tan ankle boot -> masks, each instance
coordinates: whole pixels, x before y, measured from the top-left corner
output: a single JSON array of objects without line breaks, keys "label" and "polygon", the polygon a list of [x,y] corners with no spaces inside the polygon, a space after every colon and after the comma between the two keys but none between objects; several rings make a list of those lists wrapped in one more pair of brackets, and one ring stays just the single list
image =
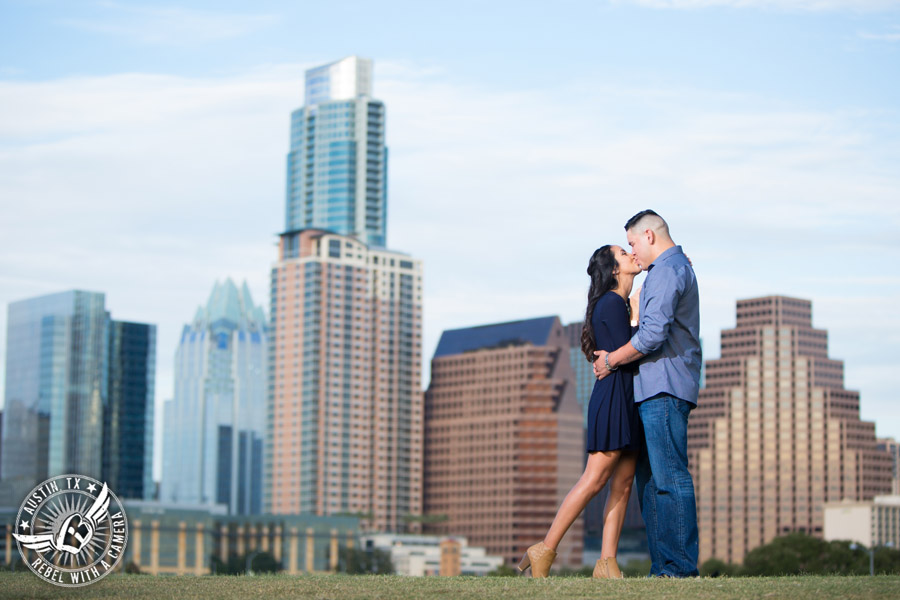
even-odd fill
[{"label": "tan ankle boot", "polygon": [[593,578],[610,579],[621,579],[623,576],[618,566],[615,558],[604,558],[596,561],[596,564],[592,576]]},{"label": "tan ankle boot", "polygon": [[518,569],[523,572],[531,566],[532,578],[543,578],[548,576],[549,570],[557,554],[554,550],[548,547],[542,541],[529,547],[519,564]]}]

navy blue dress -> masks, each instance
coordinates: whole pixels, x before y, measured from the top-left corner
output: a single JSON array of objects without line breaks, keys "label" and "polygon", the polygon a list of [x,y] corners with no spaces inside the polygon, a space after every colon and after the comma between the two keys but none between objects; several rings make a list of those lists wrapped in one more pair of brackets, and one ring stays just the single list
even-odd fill
[{"label": "navy blue dress", "polygon": [[[586,452],[621,450],[638,450],[640,445],[640,425],[634,397],[633,379],[635,369],[633,365],[624,365],[603,379],[595,382],[588,408],[587,441]],[[631,340],[632,331],[625,301],[621,296],[611,291],[600,298],[594,308],[591,320],[596,349],[612,352]]]}]

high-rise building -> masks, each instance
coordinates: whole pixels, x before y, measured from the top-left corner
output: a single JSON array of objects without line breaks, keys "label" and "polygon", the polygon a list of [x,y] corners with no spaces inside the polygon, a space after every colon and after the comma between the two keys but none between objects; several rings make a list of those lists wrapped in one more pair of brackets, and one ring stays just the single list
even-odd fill
[{"label": "high-rise building", "polygon": [[155,378],[155,326],[112,321],[106,309],[104,294],[75,290],[11,303],[8,308],[6,381],[2,460],[3,479],[30,487],[51,476],[67,473],[78,473],[106,481],[115,492],[125,497],[143,497],[151,480],[153,382]]},{"label": "high-rise building", "polygon": [[271,310],[274,335],[271,343],[272,387],[269,412],[270,447],[267,461],[269,508],[275,514],[313,513],[319,515],[355,514],[362,518],[361,527],[368,531],[415,531],[415,526],[406,527],[407,519],[421,514],[422,427],[421,358],[422,305],[422,263],[404,254],[371,247],[354,238],[320,230],[308,229],[281,234],[280,257],[271,274]]},{"label": "high-rise building", "polygon": [[843,362],[828,358],[827,331],[812,328],[811,301],[776,296],[737,301],[737,326],[721,333],[721,358],[706,362],[706,385],[688,422],[688,454],[697,497],[701,562],[712,557],[740,563],[748,551],[786,533],[798,531],[822,537],[824,503],[845,500],[862,501],[890,491],[891,466],[888,454],[877,449],[873,422],[860,421],[858,392],[843,389]]},{"label": "high-rise building", "polygon": [[878,439],[877,444],[878,449],[887,452],[890,456],[892,460],[892,476],[891,495],[900,495],[900,442],[892,438],[884,438]]},{"label": "high-rise building", "polygon": [[274,513],[356,514],[365,531],[416,531],[421,510],[422,432],[421,351],[422,313],[422,264],[408,255],[386,249],[387,150],[384,141],[384,104],[372,98],[372,62],[355,56],[306,71],[305,105],[293,113],[287,180],[285,233],[281,234],[278,260],[271,270],[271,310],[269,444],[266,455],[266,508]]},{"label": "high-rise building", "polygon": [[[527,548],[544,537],[564,497],[581,475],[584,462],[582,412],[578,406],[569,352],[569,344],[558,317],[544,318],[444,331],[431,363],[431,382],[425,400],[425,515],[431,533],[465,535],[472,544],[485,547],[488,553],[501,555],[507,564],[515,564]],[[582,549],[582,521],[576,520],[558,548],[557,566],[581,567]]]},{"label": "high-rise building", "polygon": [[308,228],[320,228],[356,237],[370,247],[386,246],[387,150],[385,143],[385,109],[383,103],[372,98],[372,61],[354,56],[336,62],[307,70],[305,104],[291,115],[290,151],[287,160],[286,232]]},{"label": "high-rise building", "polygon": [[104,479],[117,495],[124,498],[148,499],[154,496],[154,484],[152,471],[155,392],[156,326],[147,324],[111,321],[109,328],[109,353],[108,402],[104,412],[103,463]]},{"label": "high-rise building", "polygon": [[258,514],[262,511],[264,446],[268,389],[267,366],[268,344],[267,322],[262,308],[254,305],[246,283],[240,290],[228,279],[223,283],[216,283],[205,307],[199,308],[192,323],[184,327],[176,354],[174,398],[165,404],[165,421],[164,466],[160,497],[162,501],[204,505],[224,504],[232,515]]}]

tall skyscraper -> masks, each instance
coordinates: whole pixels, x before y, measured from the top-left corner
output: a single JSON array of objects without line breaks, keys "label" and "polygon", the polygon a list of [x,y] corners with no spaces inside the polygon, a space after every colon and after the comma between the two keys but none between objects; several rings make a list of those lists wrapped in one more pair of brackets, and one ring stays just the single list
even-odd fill
[{"label": "tall skyscraper", "polygon": [[160,496],[163,501],[197,504],[227,504],[230,514],[259,514],[262,510],[263,456],[268,391],[267,366],[268,344],[267,323],[263,309],[254,305],[246,283],[240,290],[228,279],[223,283],[216,283],[205,307],[199,308],[192,323],[184,327],[176,354],[174,398],[166,403],[163,477]]},{"label": "tall skyscraper", "polygon": [[859,393],[843,389],[843,362],[828,358],[827,331],[812,328],[811,301],[776,296],[737,301],[737,327],[721,332],[721,358],[706,362],[706,385],[688,422],[688,454],[697,496],[701,562],[712,557],[740,563],[748,551],[788,532],[799,531],[822,537],[824,503],[845,500],[867,500],[890,491],[891,467],[889,455],[877,449],[873,423],[859,420]]},{"label": "tall skyscraper", "polygon": [[386,149],[384,143],[384,104],[372,98],[372,62],[353,56],[306,72],[305,105],[293,113],[288,165],[285,233],[281,234],[278,260],[271,271],[271,312],[269,440],[266,462],[266,507],[273,513],[355,514],[362,517],[361,528],[370,531],[415,531],[421,510],[422,434],[421,351],[422,313],[421,262],[405,254],[386,249]]},{"label": "tall skyscraper", "polygon": [[[427,526],[432,533],[464,535],[473,544],[485,547],[488,553],[502,555],[507,565],[518,562],[526,548],[544,537],[564,497],[581,475],[584,462],[582,413],[577,403],[573,372],[569,358],[569,344],[558,317],[547,317],[443,332],[431,364],[431,381],[425,399],[425,515],[447,519]],[[556,566],[581,567],[582,550],[582,523],[580,518],[571,527],[558,550]]]},{"label": "tall skyscraper", "polygon": [[271,309],[274,334],[271,347],[272,391],[269,428],[271,445],[267,470],[271,512],[281,514],[310,513],[325,515],[352,513],[364,517],[360,526],[367,530],[396,531],[407,529],[404,518],[421,514],[422,425],[421,358],[422,302],[422,263],[403,254],[370,247],[356,239],[321,230],[309,229],[281,234],[280,261],[272,268]]},{"label": "tall skyscraper", "polygon": [[51,476],[73,472],[107,481],[113,490],[126,497],[143,497],[151,475],[152,411],[155,370],[155,326],[112,321],[106,311],[104,293],[69,291],[11,303],[8,309],[7,354],[2,464],[3,479],[31,486]]},{"label": "tall skyscraper", "polygon": [[293,112],[291,119],[290,151],[287,159],[286,232],[307,228],[320,228],[355,237],[372,248],[386,246],[387,150],[385,143],[385,111],[383,103],[372,98],[372,61],[352,56],[330,64],[308,70],[306,76],[305,105]]},{"label": "tall skyscraper", "polygon": [[108,403],[104,412],[103,463],[104,479],[117,495],[125,498],[150,499],[155,491],[152,471],[155,391],[156,327],[148,324],[112,321],[109,328],[109,352]]}]

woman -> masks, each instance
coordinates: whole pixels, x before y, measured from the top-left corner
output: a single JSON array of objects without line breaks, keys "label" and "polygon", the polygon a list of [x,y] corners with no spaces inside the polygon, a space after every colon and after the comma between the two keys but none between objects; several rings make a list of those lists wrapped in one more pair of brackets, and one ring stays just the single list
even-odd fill
[{"label": "woman", "polygon": [[[605,509],[601,557],[597,562],[592,576],[598,578],[622,578],[616,560],[617,547],[631,490],[640,442],[641,431],[633,393],[633,370],[622,368],[594,384],[588,411],[587,448],[589,455],[583,475],[567,495],[543,541],[530,547],[518,566],[521,572],[531,567],[533,577],[546,577],[556,555],[556,549],[565,533],[591,499],[611,480],[610,494]],[[582,349],[589,362],[593,362],[595,350],[614,350],[626,343],[632,335],[630,321],[637,318],[637,298],[629,302],[634,278],[641,270],[633,256],[617,245],[606,245],[595,251],[590,260],[587,271],[591,279],[586,314],[582,334]]]}]

